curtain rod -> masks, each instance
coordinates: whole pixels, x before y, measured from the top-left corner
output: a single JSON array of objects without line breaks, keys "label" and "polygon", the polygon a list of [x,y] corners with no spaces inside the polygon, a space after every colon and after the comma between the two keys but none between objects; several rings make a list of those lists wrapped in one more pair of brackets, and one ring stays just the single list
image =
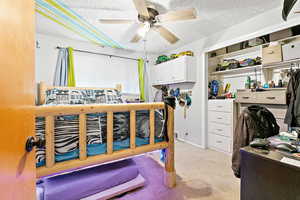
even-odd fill
[{"label": "curtain rod", "polygon": [[[75,51],[85,53],[100,55],[104,56],[113,57],[125,59],[138,61],[138,59],[127,57],[120,56],[108,54],[93,52],[84,50],[74,49],[73,50]],[[55,48],[60,49],[61,49],[64,47],[60,47],[58,46]]]}]

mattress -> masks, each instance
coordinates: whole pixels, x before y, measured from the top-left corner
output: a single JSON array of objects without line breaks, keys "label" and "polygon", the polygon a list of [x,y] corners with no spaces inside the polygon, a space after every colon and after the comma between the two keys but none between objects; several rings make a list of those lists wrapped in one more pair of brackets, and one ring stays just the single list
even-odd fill
[{"label": "mattress", "polygon": [[[139,173],[138,169],[134,161],[130,159],[117,162],[77,171],[52,177],[40,179],[37,185],[37,195],[39,199],[44,200],[74,200],[86,198],[100,193],[112,188],[125,184],[133,180],[138,177]],[[121,188],[123,191],[124,189],[122,186]]]}]

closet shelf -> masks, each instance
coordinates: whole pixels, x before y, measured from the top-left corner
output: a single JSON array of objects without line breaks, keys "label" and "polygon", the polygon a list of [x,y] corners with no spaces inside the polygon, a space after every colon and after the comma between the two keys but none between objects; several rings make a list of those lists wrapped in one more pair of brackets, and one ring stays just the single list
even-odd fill
[{"label": "closet shelf", "polygon": [[212,57],[209,57],[209,59],[224,58],[228,58],[236,56],[243,55],[247,53],[258,51],[262,48],[262,45],[258,45],[258,46],[251,47],[243,49],[229,53],[224,54]]},{"label": "closet shelf", "polygon": [[226,70],[222,71],[218,71],[210,73],[210,75],[216,75],[231,74],[236,74],[246,72],[255,71],[255,69],[258,70],[260,70],[262,66],[263,65],[253,65],[255,66],[243,67],[235,69]]},{"label": "closet shelf", "polygon": [[292,63],[296,63],[300,64],[300,58],[296,59],[285,61],[273,63],[267,64],[263,64],[263,69],[281,68],[285,67],[289,67]]}]

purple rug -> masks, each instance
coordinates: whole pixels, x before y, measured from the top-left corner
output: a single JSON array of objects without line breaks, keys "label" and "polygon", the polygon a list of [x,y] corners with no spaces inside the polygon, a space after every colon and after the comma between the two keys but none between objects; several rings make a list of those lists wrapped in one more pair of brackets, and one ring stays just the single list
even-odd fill
[{"label": "purple rug", "polygon": [[116,199],[121,200],[140,200],[138,199],[145,200],[173,200],[178,199],[178,195],[176,198],[176,193],[174,189],[170,189],[166,186],[164,184],[164,168],[151,158],[144,156],[139,156],[132,159],[137,163],[140,174],[146,179],[146,183],[144,187],[134,191],[126,194]]}]

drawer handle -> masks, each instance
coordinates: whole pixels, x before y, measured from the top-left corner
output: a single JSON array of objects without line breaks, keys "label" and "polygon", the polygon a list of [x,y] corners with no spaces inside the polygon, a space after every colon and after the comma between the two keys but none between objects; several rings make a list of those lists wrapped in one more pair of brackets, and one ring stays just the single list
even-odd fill
[{"label": "drawer handle", "polygon": [[221,117],[217,117],[217,119],[224,119]]},{"label": "drawer handle", "polygon": [[276,99],[276,97],[265,97],[270,100]]},{"label": "drawer handle", "polygon": [[222,129],[215,129],[218,131],[222,131]]},{"label": "drawer handle", "polygon": [[224,106],[217,106],[218,108],[222,108]]},{"label": "drawer handle", "polygon": [[244,99],[249,99],[249,97],[241,97]]},{"label": "drawer handle", "polygon": [[220,143],[218,144],[222,143],[222,141],[218,141],[220,140],[216,141],[216,143]]},{"label": "drawer handle", "polygon": [[272,50],[270,50],[266,53],[271,54],[276,53]]}]

